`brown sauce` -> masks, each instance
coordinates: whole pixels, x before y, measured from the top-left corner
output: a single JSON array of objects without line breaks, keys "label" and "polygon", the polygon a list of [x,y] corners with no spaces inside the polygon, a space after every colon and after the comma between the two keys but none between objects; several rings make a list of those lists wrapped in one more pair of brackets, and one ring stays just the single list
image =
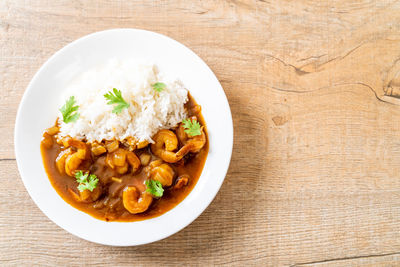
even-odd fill
[{"label": "brown sauce", "polygon": [[[78,184],[75,178],[59,172],[56,166],[56,160],[63,147],[56,142],[56,137],[51,137],[54,143],[50,146],[42,141],[41,146],[41,152],[44,165],[47,174],[52,185],[59,195],[68,203],[72,206],[98,219],[108,221],[119,221],[126,222],[143,220],[159,216],[170,210],[180,203],[192,190],[198,181],[206,160],[208,152],[208,138],[204,120],[194,99],[189,94],[189,101],[185,105],[189,116],[195,115],[202,126],[204,126],[204,130],[207,140],[203,148],[197,153],[191,153],[187,155],[181,160],[176,163],[169,163],[175,173],[174,181],[170,187],[165,187],[163,196],[160,198],[154,198],[152,204],[144,213],[132,214],[124,208],[122,196],[124,188],[128,186],[134,186],[141,192],[146,191],[146,186],[144,182],[148,177],[142,165],[133,175],[131,172],[121,175],[114,170],[108,167],[105,161],[105,154],[98,156],[91,155],[90,160],[85,160],[81,163],[80,168],[89,170],[91,174],[95,174],[99,180],[99,185],[102,189],[101,196],[95,201],[90,203],[77,201],[71,193],[71,190],[79,194],[77,188]],[[143,149],[135,150],[134,153],[139,156],[143,153],[150,153],[153,160],[159,159],[152,152],[149,145]],[[189,177],[188,183],[180,188],[176,187],[177,177]],[[118,182],[113,180],[112,177],[120,179]]]}]

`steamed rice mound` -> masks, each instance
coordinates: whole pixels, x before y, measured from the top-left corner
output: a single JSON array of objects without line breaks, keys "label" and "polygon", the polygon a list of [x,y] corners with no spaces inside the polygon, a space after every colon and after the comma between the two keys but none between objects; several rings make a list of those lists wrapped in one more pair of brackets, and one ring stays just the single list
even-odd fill
[{"label": "steamed rice mound", "polygon": [[[84,73],[67,88],[63,102],[71,96],[75,96],[76,103],[79,107],[78,111],[80,115],[78,120],[67,124],[60,120],[60,127],[59,138],[67,136],[80,140],[87,140],[88,142],[108,140],[122,140],[128,137],[134,137],[141,141],[146,140],[153,144],[151,137],[161,129],[169,129],[178,125],[187,115],[184,105],[188,100],[188,92],[178,80],[167,77],[158,71],[156,66],[151,64],[140,64],[133,62],[122,62],[114,60],[107,64]],[[115,105],[108,105],[104,95],[114,88],[121,90],[123,99],[131,105],[118,114],[111,113]],[[151,85],[157,82],[163,82],[167,86],[162,92],[156,92]],[[59,119],[63,114],[59,113]]]}]

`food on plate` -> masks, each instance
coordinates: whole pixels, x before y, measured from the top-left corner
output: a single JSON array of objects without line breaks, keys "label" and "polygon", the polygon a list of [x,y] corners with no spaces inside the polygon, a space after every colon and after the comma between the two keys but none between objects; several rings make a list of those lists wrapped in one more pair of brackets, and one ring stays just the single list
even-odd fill
[{"label": "food on plate", "polygon": [[41,146],[43,162],[51,184],[63,199],[76,208],[96,218],[107,221],[133,221],[142,220],[158,216],[173,208],[187,196],[196,184],[205,163],[208,152],[208,140],[205,122],[200,108],[182,83],[159,72],[156,66],[129,62],[112,61],[107,64],[84,73],[67,88],[64,103],[60,105],[59,113],[54,125],[44,131]]}]

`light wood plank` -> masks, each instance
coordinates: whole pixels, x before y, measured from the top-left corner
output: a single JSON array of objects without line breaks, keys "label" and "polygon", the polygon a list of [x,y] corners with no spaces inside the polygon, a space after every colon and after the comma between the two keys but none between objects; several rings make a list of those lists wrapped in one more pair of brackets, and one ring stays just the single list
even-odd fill
[{"label": "light wood plank", "polygon": [[[400,70],[400,3],[393,1],[282,1],[275,3],[267,1],[62,1],[4,1],[0,4],[0,265],[103,265],[107,266],[154,265],[179,265],[278,266],[299,265],[334,266],[353,265],[357,266],[398,265],[400,248],[400,107],[398,74]],[[48,220],[30,199],[19,178],[13,151],[13,129],[17,108],[26,87],[36,71],[53,53],[68,43],[91,32],[118,27],[142,28],[163,33],[185,44],[203,58],[221,81],[231,106],[235,131],[234,148],[230,170],[218,196],[207,210],[190,226],[166,240],[135,248],[114,248],[92,244],[70,235]]]}]

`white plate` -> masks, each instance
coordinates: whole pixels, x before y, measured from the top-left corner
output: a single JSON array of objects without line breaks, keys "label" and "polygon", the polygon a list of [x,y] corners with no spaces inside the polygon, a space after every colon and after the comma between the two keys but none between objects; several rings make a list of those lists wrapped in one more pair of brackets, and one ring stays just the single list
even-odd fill
[{"label": "white plate", "polygon": [[[74,41],[54,54],[39,70],[30,83],[20,103],[15,126],[15,150],[18,168],[25,186],[30,195],[39,208],[55,223],[74,235],[93,242],[109,245],[122,246],[138,245],[153,242],[172,235],[187,226],[201,214],[212,201],[222,184],[229,166],[233,142],[233,129],[230,108],[221,85],[209,67],[192,51],[176,41],[157,33],[134,29],[116,29],[94,33]],[[180,78],[195,99],[202,107],[202,112],[208,128],[210,150],[202,174],[193,190],[179,205],[159,217],[137,222],[105,222],[94,218],[70,206],[58,195],[51,185],[45,172],[40,152],[40,143],[42,132],[54,123],[59,106],[59,98],[67,84],[80,73],[94,66],[106,62],[111,58],[124,59],[128,58],[151,61]]]}]

